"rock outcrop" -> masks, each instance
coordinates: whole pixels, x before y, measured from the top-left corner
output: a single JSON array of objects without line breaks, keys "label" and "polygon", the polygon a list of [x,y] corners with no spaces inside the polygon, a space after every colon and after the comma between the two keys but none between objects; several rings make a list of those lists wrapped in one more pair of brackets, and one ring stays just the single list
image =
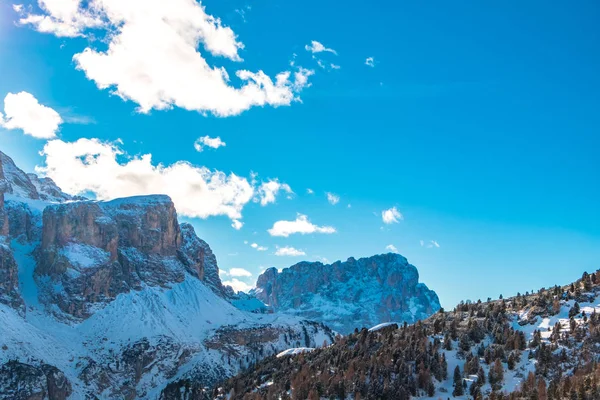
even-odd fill
[{"label": "rock outcrop", "polygon": [[53,202],[62,202],[76,200],[84,200],[84,198],[79,196],[72,196],[65,193],[58,187],[52,179],[48,178],[40,178],[35,174],[31,173],[27,174],[17,167],[11,157],[0,151],[0,165],[1,163],[5,182],[5,193],[19,197],[34,200],[39,200]]},{"label": "rock outcrop", "polygon": [[0,367],[0,399],[13,400],[17,399],[22,400],[67,400],[73,391],[70,383],[63,373],[53,366],[45,364],[35,366],[15,361],[9,361]]},{"label": "rock outcrop", "polygon": [[8,305],[22,313],[24,313],[24,303],[21,297],[18,284],[18,268],[16,262],[10,249],[7,245],[0,242],[0,303]]},{"label": "rock outcrop", "polygon": [[[166,195],[157,195],[114,200],[107,202],[75,202],[48,206],[44,211],[42,240],[38,255],[38,262],[35,273],[51,303],[57,304],[62,311],[77,318],[87,318],[94,303],[106,303],[115,298],[118,294],[141,289],[142,285],[168,287],[172,284],[182,282],[187,271],[200,279],[204,278],[205,255],[210,251],[207,245],[198,250],[194,245],[193,230],[186,226],[186,244],[177,220],[177,216],[173,202]],[[215,288],[221,284],[219,280],[214,282]],[[212,261],[216,269],[216,261],[212,255]]]},{"label": "rock outcrop", "polygon": [[185,261],[189,271],[201,280],[216,293],[222,297],[227,298],[231,296],[232,290],[228,287],[223,286],[220,277],[216,257],[208,244],[197,236],[192,225],[188,223],[182,223],[180,226],[182,237],[181,258]]},{"label": "rock outcrop", "polygon": [[24,312],[24,303],[20,295],[18,284],[18,268],[13,256],[12,252],[8,245],[9,225],[8,214],[6,210],[4,195],[8,187],[3,170],[3,166],[2,157],[0,157],[0,303],[6,304],[16,309],[21,312]]},{"label": "rock outcrop", "polygon": [[8,216],[5,209],[5,193],[8,189],[8,183],[5,178],[3,168],[2,158],[0,156],[0,236],[7,236],[9,231],[8,230],[9,225],[8,222]]},{"label": "rock outcrop", "polygon": [[439,300],[436,294],[419,281],[418,270],[401,255],[390,253],[361,259],[350,258],[345,262],[338,261],[330,265],[325,265],[319,262],[302,262],[278,272],[276,268],[270,268],[259,276],[254,294],[257,298],[277,311],[289,313],[325,323],[338,332],[346,334],[357,328],[373,326],[385,322],[405,322],[412,323],[428,317],[440,308]]}]

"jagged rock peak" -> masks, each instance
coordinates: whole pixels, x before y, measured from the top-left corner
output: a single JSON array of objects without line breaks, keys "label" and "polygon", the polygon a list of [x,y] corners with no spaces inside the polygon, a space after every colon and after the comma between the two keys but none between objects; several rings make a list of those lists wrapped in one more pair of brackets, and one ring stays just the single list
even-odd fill
[{"label": "jagged rock peak", "polygon": [[389,253],[358,259],[351,257],[345,262],[339,261],[326,265],[320,262],[300,262],[279,272],[274,268],[269,269],[259,276],[254,294],[257,298],[276,310],[299,315],[322,322],[342,333],[350,333],[353,329],[392,321],[412,323],[429,316],[440,308],[439,300],[436,294],[419,281],[419,275],[416,267],[408,263],[407,259],[399,254]]},{"label": "jagged rock peak", "polygon": [[79,196],[72,196],[63,192],[51,178],[45,177],[40,178],[36,174],[30,173],[26,173],[16,166],[12,158],[0,151],[0,164],[3,171],[4,181],[4,189],[2,189],[2,183],[0,183],[0,191],[22,198],[52,202],[61,202],[77,200],[84,200],[84,198]]},{"label": "jagged rock peak", "polygon": [[216,257],[213,252],[208,243],[198,237],[192,225],[188,223],[181,223],[180,227],[183,239],[182,254],[189,256],[190,265],[193,265],[193,270],[197,271],[198,278],[202,280],[215,292],[226,298],[231,296],[231,291],[224,287],[219,275],[219,270]]}]

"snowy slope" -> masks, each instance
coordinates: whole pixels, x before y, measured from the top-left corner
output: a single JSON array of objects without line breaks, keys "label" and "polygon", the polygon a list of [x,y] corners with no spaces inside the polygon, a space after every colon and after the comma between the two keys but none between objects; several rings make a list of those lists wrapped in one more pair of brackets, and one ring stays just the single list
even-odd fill
[{"label": "snowy slope", "polygon": [[[68,382],[62,389],[73,399],[84,399],[93,395],[100,399],[158,399],[168,383],[189,380],[201,388],[233,374],[265,357],[292,347],[316,347],[333,341],[333,333],[324,326],[287,315],[259,314],[241,310],[230,303],[227,290],[222,286],[215,257],[207,243],[196,237],[192,227],[184,224],[180,228],[171,200],[165,196],[144,196],[104,202],[80,201],[63,194],[51,181],[22,173],[9,157],[0,152],[0,172],[7,178],[0,210],[8,216],[8,236],[0,236],[0,245],[17,270],[7,269],[2,276],[18,276],[18,293],[25,307],[14,307],[0,303],[0,399],[11,399],[16,395],[26,398],[47,395],[52,377],[54,385],[64,375]],[[130,274],[137,280],[134,285],[120,285],[118,291],[97,301],[89,293],[95,286],[100,295],[111,287],[102,288],[103,280],[128,278],[119,269],[133,269]],[[76,315],[71,312],[71,303],[58,303],[57,299],[86,302],[86,314]],[[46,269],[41,272],[42,260]]]}]

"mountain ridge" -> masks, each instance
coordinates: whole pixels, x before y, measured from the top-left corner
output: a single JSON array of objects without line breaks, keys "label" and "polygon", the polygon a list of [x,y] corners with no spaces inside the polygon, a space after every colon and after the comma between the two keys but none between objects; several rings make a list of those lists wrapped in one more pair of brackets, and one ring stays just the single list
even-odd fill
[{"label": "mountain ridge", "polygon": [[439,300],[434,291],[428,289],[424,283],[420,283],[417,268],[396,252],[358,258],[350,257],[345,262],[339,261],[329,264],[303,261],[280,271],[274,268],[267,269],[257,278],[257,286],[251,294],[278,312],[282,312],[305,317],[327,324],[333,329],[344,334],[350,333],[356,328],[392,321],[413,323],[434,313],[440,308]]},{"label": "mountain ridge", "polygon": [[197,237],[191,225],[179,224],[173,202],[165,195],[133,197],[102,202],[69,196],[53,186],[50,180],[26,174],[15,166],[11,158],[0,152],[0,284],[0,399],[72,399],[89,398],[108,399],[161,398],[163,390],[171,382],[188,379],[198,383],[200,392],[224,376],[230,376],[266,356],[300,345],[314,347],[333,341],[333,333],[321,324],[290,316],[251,313],[237,309],[230,301],[231,290],[222,285],[216,258],[208,244]]}]

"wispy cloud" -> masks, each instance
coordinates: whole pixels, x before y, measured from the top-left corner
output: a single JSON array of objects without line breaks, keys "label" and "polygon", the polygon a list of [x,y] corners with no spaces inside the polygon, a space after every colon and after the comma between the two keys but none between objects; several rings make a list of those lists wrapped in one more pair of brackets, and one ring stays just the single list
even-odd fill
[{"label": "wispy cloud", "polygon": [[330,192],[326,192],[326,196],[328,201],[330,204],[335,205],[339,203],[340,199],[340,197],[339,196],[335,194]]},{"label": "wispy cloud", "polygon": [[263,246],[261,246],[256,243],[253,243],[249,246],[259,251],[264,251],[268,250],[268,248]]},{"label": "wispy cloud", "polygon": [[284,247],[277,247],[277,249],[275,253],[276,256],[303,256],[307,254],[303,251],[290,246],[286,246]]},{"label": "wispy cloud", "polygon": [[375,62],[374,57],[367,57],[365,61],[365,65],[369,66],[370,67],[375,67]]},{"label": "wispy cloud", "polygon": [[305,49],[310,52],[314,54],[316,53],[327,52],[337,55],[337,53],[334,49],[325,47],[323,44],[317,41],[313,40],[310,44],[305,46]]},{"label": "wispy cloud", "polygon": [[289,195],[293,195],[294,193],[289,185],[285,183],[281,183],[278,179],[271,179],[270,181],[264,182],[258,187],[257,194],[254,201],[259,202],[263,206],[265,206],[276,201],[276,196],[281,190]]},{"label": "wispy cloud", "polygon": [[438,242],[434,240],[424,241],[425,240],[420,240],[420,244],[422,247],[431,248],[439,248],[440,246]]},{"label": "wispy cloud", "polygon": [[392,244],[388,244],[390,245],[387,245],[385,249],[391,252],[395,253],[399,253],[398,249]]},{"label": "wispy cloud", "polygon": [[398,211],[396,207],[392,207],[392,208],[385,210],[381,212],[382,220],[385,224],[399,223],[403,219],[403,215]]},{"label": "wispy cloud", "polygon": [[310,222],[306,215],[298,214],[296,220],[292,221],[288,221],[282,220],[275,222],[272,228],[267,231],[272,236],[288,237],[293,234],[309,234],[314,233],[331,234],[336,232],[335,228],[331,226],[318,226]]},{"label": "wispy cloud", "polygon": [[214,149],[218,149],[220,147],[225,147],[226,143],[219,137],[212,138],[209,136],[198,137],[194,144],[194,148],[199,152],[202,152],[206,146]]},{"label": "wispy cloud", "polygon": [[253,274],[249,271],[245,269],[241,268],[231,268],[229,271],[229,275],[235,277],[251,277],[252,275]]},{"label": "wispy cloud", "polygon": [[235,278],[230,279],[232,280],[222,281],[223,285],[232,287],[236,292],[247,292],[254,288],[250,285],[246,283]]}]

